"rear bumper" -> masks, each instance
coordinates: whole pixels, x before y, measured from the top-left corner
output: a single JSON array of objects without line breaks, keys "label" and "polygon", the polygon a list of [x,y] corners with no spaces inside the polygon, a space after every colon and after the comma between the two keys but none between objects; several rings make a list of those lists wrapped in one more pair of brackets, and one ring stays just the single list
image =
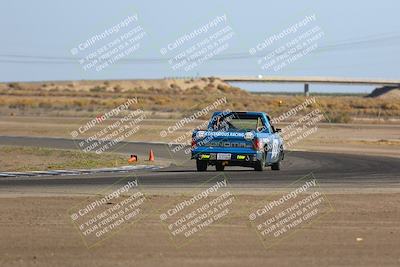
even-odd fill
[{"label": "rear bumper", "polygon": [[[197,154],[194,150],[192,153],[191,159],[203,160],[212,163],[219,161],[232,162],[232,163],[251,162],[255,162],[262,159],[262,152],[255,151],[250,153],[246,152],[245,153],[233,152],[229,152],[225,151],[221,152],[205,152],[207,151],[197,152]],[[218,159],[217,154],[219,153],[230,154],[230,158]]]}]

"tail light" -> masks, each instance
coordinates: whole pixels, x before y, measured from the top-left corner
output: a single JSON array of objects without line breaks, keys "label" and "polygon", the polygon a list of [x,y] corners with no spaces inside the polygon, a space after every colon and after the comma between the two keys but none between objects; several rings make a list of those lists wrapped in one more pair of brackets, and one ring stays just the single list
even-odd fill
[{"label": "tail light", "polygon": [[193,150],[196,146],[196,141],[193,137],[191,143],[191,147]]},{"label": "tail light", "polygon": [[260,138],[255,138],[253,141],[253,146],[254,150],[262,150],[263,148],[263,144],[262,140],[258,139]]}]

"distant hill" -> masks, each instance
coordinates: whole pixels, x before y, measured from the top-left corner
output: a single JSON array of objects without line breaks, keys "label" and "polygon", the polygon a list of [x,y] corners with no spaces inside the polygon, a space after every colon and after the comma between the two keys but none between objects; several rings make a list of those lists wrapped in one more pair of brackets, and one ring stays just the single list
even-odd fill
[{"label": "distant hill", "polygon": [[400,89],[399,87],[385,86],[384,87],[378,88],[376,89],[368,95],[366,96],[369,97],[384,99],[400,99]]},{"label": "distant hill", "polygon": [[4,83],[0,83],[0,90],[15,89],[34,90],[38,89],[45,90],[58,90],[81,91],[92,91],[125,92],[134,89],[150,89],[154,88],[161,89],[165,89],[186,90],[194,87],[197,88],[204,88],[208,86],[223,88],[230,88],[230,85],[216,78],[210,77],[211,78],[175,79],[171,78],[161,79],[151,79],[129,80],[92,80],[70,81],[54,81],[32,82]]}]

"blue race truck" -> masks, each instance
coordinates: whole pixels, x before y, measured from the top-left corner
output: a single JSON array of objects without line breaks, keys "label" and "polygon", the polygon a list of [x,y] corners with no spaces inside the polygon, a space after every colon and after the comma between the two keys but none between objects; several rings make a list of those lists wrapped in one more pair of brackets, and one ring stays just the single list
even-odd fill
[{"label": "blue race truck", "polygon": [[239,112],[226,111],[222,112],[215,112],[210,120],[206,129],[193,130],[192,141],[191,158],[196,160],[197,171],[206,171],[209,165],[215,166],[217,171],[223,171],[226,166],[238,166],[251,167],[258,171],[263,171],[268,165],[273,170],[280,170],[280,163],[284,158],[283,140],[280,135],[280,129],[275,129],[271,122],[270,118],[265,112]]}]

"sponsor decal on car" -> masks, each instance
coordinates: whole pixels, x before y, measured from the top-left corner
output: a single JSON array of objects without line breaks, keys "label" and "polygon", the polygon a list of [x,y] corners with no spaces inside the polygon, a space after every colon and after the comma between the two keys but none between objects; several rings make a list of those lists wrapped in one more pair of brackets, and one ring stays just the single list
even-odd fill
[{"label": "sponsor decal on car", "polygon": [[251,148],[252,146],[253,145],[242,142],[241,143],[237,142],[219,141],[215,141],[214,142],[210,142],[206,145],[208,146],[211,147],[223,147],[240,148]]},{"label": "sponsor decal on car", "polygon": [[207,132],[209,131],[205,132],[205,136],[221,136],[226,137],[224,136],[229,137],[244,137],[244,134],[246,133],[240,132],[222,132],[224,131],[218,132]]}]

